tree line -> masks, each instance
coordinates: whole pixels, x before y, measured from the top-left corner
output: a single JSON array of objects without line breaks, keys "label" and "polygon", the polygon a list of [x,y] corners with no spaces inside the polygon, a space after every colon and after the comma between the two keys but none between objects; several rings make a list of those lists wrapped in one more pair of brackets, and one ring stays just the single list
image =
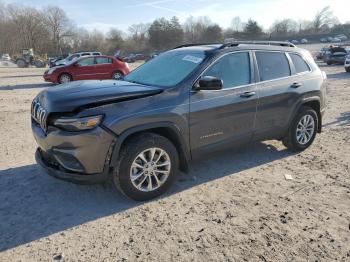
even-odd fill
[{"label": "tree line", "polygon": [[350,35],[350,22],[343,24],[339,23],[338,19],[334,16],[330,7],[326,7],[316,13],[314,19],[310,21],[297,21],[292,19],[276,20],[268,30],[264,30],[255,20],[242,21],[239,17],[234,17],[229,28],[223,28],[206,17],[188,17],[182,24],[176,16],[169,19],[163,18],[156,19],[151,23],[141,23],[130,25],[126,34],[117,28],[112,28],[105,34],[97,30],[89,31],[81,27],[76,26],[73,20],[68,17],[64,10],[56,6],[49,6],[42,9],[13,4],[5,5],[0,3],[0,53],[19,54],[23,48],[33,48],[36,54],[43,54],[54,55],[82,50],[96,50],[108,54],[114,54],[116,50],[122,50],[126,52],[149,52],[153,50],[162,51],[184,43],[200,43],[221,42],[228,38],[244,40],[268,39],[272,37],[290,37],[299,35],[333,33],[342,33]]}]

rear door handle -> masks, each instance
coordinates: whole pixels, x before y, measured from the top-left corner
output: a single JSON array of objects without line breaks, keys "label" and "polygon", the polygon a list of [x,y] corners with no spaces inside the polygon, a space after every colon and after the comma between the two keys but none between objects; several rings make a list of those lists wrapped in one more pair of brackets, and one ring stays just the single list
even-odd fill
[{"label": "rear door handle", "polygon": [[245,92],[240,95],[240,97],[244,98],[248,98],[255,95],[257,93],[253,91],[251,92]]},{"label": "rear door handle", "polygon": [[294,88],[298,88],[302,86],[302,83],[294,83],[289,87]]}]

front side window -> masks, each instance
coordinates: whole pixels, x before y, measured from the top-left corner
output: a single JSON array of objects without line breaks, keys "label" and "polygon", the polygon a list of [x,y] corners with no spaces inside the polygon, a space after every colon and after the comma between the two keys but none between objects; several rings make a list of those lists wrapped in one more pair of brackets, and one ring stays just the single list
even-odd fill
[{"label": "front side window", "polygon": [[134,82],[146,85],[152,85],[166,87],[170,87],[175,85],[179,83],[183,80],[199,66],[205,57],[205,52],[181,51],[170,51],[160,55],[141,66],[136,69],[127,75],[124,79],[125,81]]},{"label": "front side window", "polygon": [[94,65],[94,57],[88,57],[90,58],[86,58],[79,61],[78,64],[80,66],[89,66]]},{"label": "front side window", "polygon": [[96,60],[96,64],[108,64],[112,63],[112,59],[107,57],[97,57]]},{"label": "front side window", "polygon": [[251,80],[250,69],[250,61],[248,52],[237,52],[239,53],[234,53],[226,55],[221,58],[208,68],[202,76],[211,76],[219,78],[223,81],[223,88],[228,88],[250,84]]},{"label": "front side window", "polygon": [[290,67],[289,66],[289,62],[285,54],[286,53],[278,52],[271,52],[257,51],[256,54],[257,63],[260,76],[260,81],[264,81],[286,77],[291,75]]},{"label": "front side window", "polygon": [[294,65],[297,74],[298,73],[306,72],[310,71],[310,69],[309,67],[302,57],[298,55],[293,53],[289,53],[289,55]]}]

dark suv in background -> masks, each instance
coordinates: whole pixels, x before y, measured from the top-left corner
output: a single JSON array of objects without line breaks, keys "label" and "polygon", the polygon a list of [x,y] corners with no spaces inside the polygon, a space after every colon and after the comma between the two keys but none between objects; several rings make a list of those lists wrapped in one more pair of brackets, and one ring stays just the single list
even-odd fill
[{"label": "dark suv in background", "polygon": [[187,170],[187,165],[190,160],[214,150],[241,145],[254,140],[278,139],[283,141],[284,145],[294,151],[302,151],[311,145],[317,132],[321,132],[322,116],[325,109],[325,92],[324,83],[326,76],[317,66],[309,53],[287,42],[236,42],[226,44],[190,45],[182,46],[161,54],[130,73],[121,81],[110,80],[102,81],[80,81],[52,87],[39,93],[32,103],[32,129],[39,147],[36,153],[36,160],[53,176],[71,181],[90,182],[99,182],[111,178],[116,186],[126,195],[136,200],[146,200],[162,194],[173,182],[178,169]]}]

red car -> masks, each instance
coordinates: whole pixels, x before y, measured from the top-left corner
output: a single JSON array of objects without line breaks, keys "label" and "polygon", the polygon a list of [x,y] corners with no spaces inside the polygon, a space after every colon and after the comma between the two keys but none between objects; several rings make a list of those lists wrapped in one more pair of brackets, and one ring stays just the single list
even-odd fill
[{"label": "red car", "polygon": [[119,79],[129,73],[129,67],[127,63],[121,61],[114,57],[110,56],[91,56],[89,57],[85,57],[63,66],[59,66],[51,68],[45,72],[43,76],[46,81],[56,83],[66,83],[71,81],[80,80],[90,80],[95,79],[99,80],[106,79]]}]

